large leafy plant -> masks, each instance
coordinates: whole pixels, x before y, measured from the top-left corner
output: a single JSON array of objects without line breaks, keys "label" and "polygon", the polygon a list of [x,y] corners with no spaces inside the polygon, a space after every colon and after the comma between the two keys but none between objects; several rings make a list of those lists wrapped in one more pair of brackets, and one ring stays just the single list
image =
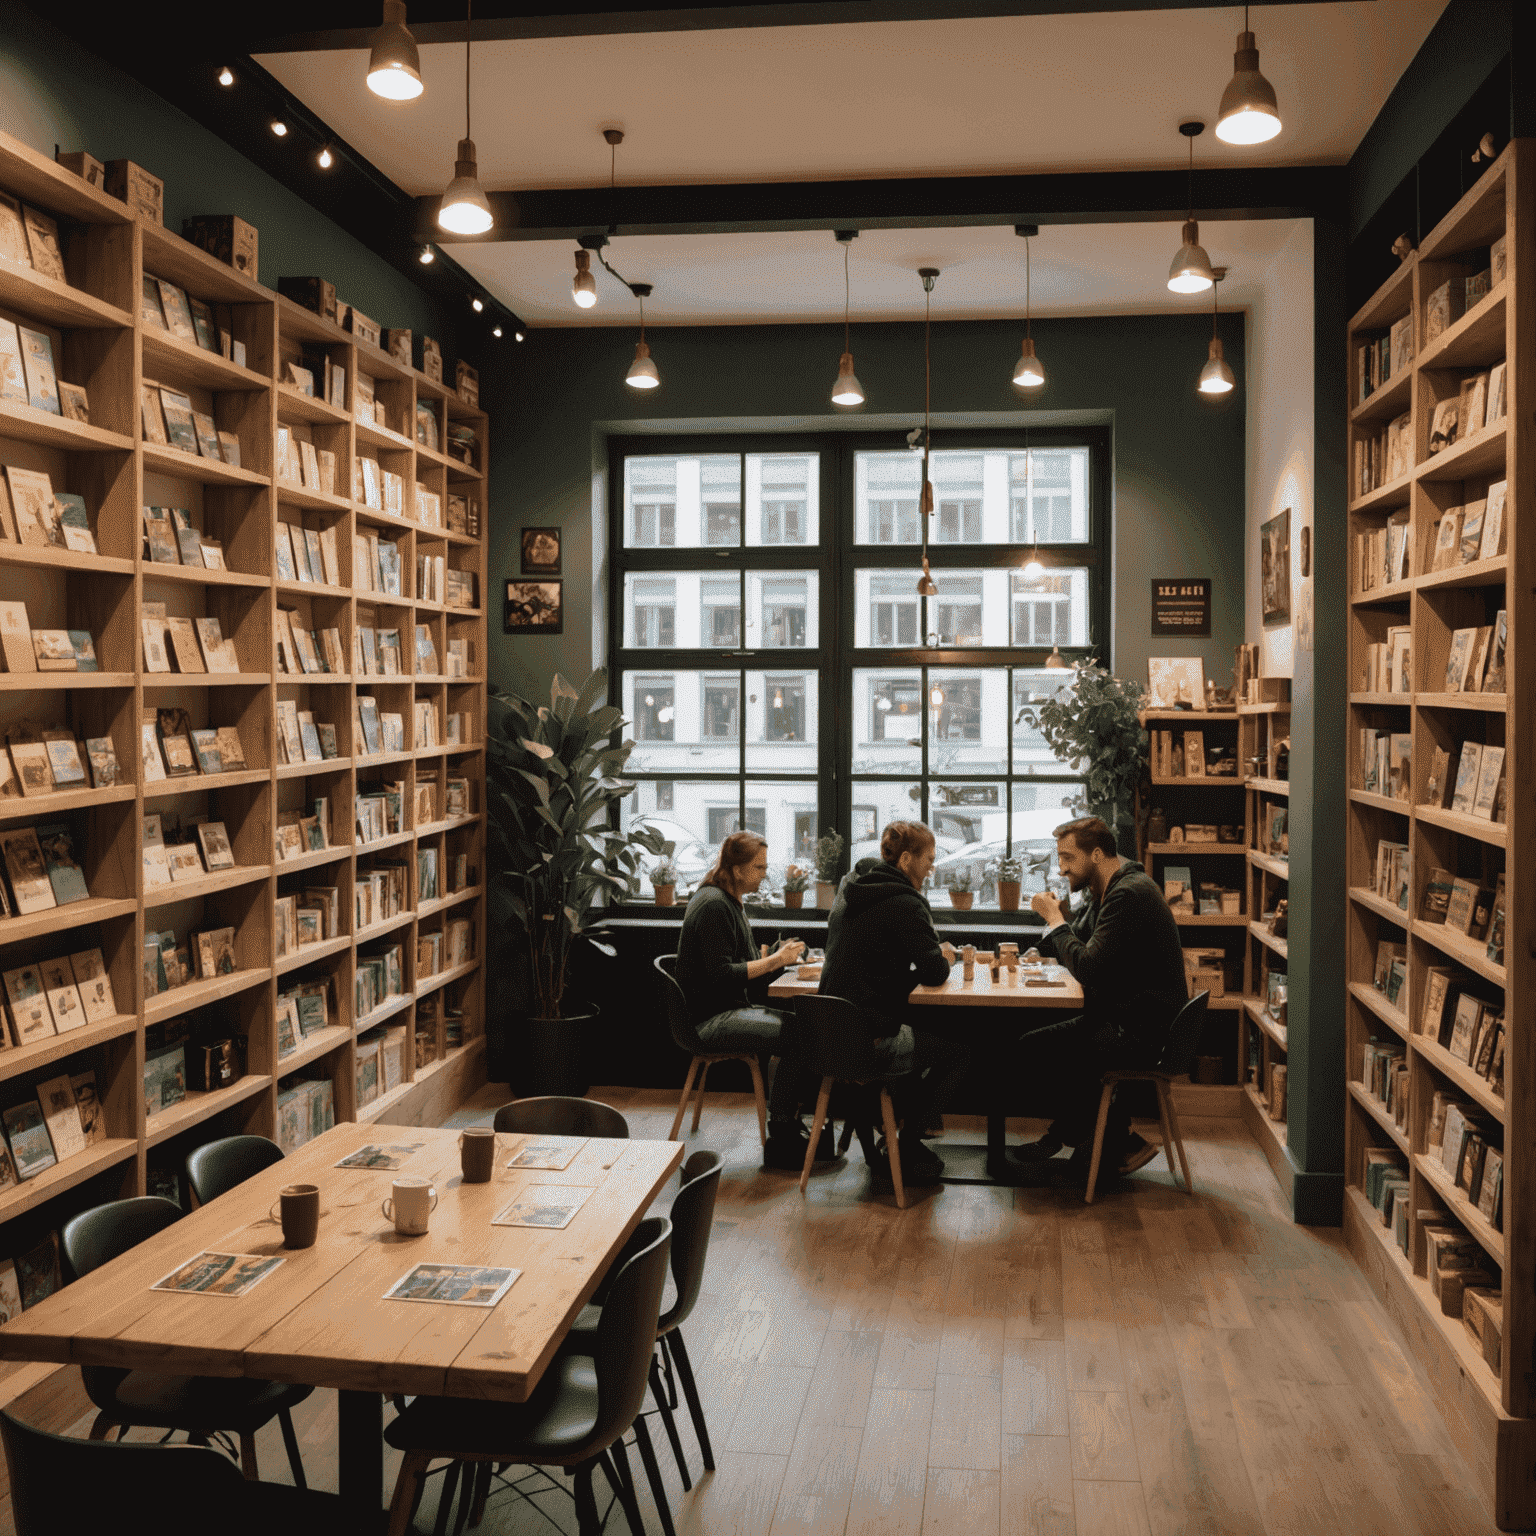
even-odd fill
[{"label": "large leafy plant", "polygon": [[1089,660],[1074,664],[1072,677],[1051,699],[1022,707],[1015,720],[1036,726],[1057,758],[1084,775],[1084,791],[1073,800],[1074,810],[1098,816],[1116,830],[1133,815],[1135,795],[1145,771],[1148,736],[1137,717],[1146,691],[1139,684],[1121,679]]},{"label": "large leafy plant", "polygon": [[595,934],[590,919],[599,898],[622,898],[631,890],[643,855],[670,852],[657,830],[641,826],[626,832],[615,830],[612,811],[635,786],[620,775],[634,745],[629,739],[614,747],[613,738],[627,722],[617,707],[601,703],[607,688],[606,670],[598,669],[578,691],[556,674],[547,707],[495,689],[488,699],[487,760],[490,856],[496,876],[496,916],[525,932],[532,980],[529,1013],[538,1018],[561,1018],[573,957]]}]

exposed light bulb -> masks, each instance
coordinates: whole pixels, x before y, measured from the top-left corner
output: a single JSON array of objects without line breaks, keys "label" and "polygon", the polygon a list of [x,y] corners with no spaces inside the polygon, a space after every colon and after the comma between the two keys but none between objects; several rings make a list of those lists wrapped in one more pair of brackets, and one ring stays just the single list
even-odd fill
[{"label": "exposed light bulb", "polygon": [[406,6],[403,0],[384,0],[382,23],[370,40],[370,58],[366,84],[373,93],[387,100],[406,101],[419,97],[423,91],[416,42],[406,26]]},{"label": "exposed light bulb", "polygon": [[1233,77],[1223,93],[1215,133],[1224,142],[1241,145],[1251,145],[1266,142],[1282,131],[1275,91],[1259,70],[1259,55],[1254,34],[1246,29],[1246,11],[1245,7],[1245,30],[1237,36]]},{"label": "exposed light bulb", "polygon": [[935,709],[941,707],[944,701],[944,694],[941,688],[935,687],[931,690],[930,697],[931,706]]},{"label": "exposed light bulb", "polygon": [[520,343],[524,341],[525,337],[524,333],[520,330],[515,332],[515,341]]},{"label": "exposed light bulb", "polygon": [[435,250],[429,245],[424,245],[421,250],[419,256],[420,263],[424,265],[430,265],[435,259]]},{"label": "exposed light bulb", "polygon": [[329,169],[335,161],[331,150],[327,144],[320,150],[317,157],[317,163],[323,169]]},{"label": "exposed light bulb", "polygon": [[1213,286],[1214,279],[1209,258],[1199,242],[1198,222],[1192,219],[1183,225],[1181,246],[1170,267],[1167,286],[1172,291],[1180,293],[1193,293],[1205,291]]},{"label": "exposed light bulb", "polygon": [[831,399],[834,404],[849,406],[862,404],[866,400],[862,386],[853,371],[852,353],[844,352],[840,358],[838,375],[832,390]]},{"label": "exposed light bulb", "polygon": [[444,194],[437,218],[439,226],[458,234],[482,234],[490,229],[494,221],[488,200],[478,182],[475,144],[470,138],[459,141],[454,177]]},{"label": "exposed light bulb", "polygon": [[585,249],[578,249],[575,253],[575,274],[572,285],[572,298],[579,307],[588,308],[595,306],[598,298],[595,278],[590,269],[590,252]]},{"label": "exposed light bulb", "polygon": [[1045,385],[1045,371],[1035,351],[1035,345],[1030,337],[1023,339],[1021,356],[1015,367],[1012,381],[1015,386],[1023,388],[1035,388]]},{"label": "exposed light bulb", "polygon": [[1200,375],[1198,388],[1201,393],[1209,395],[1221,395],[1229,392],[1236,387],[1235,375],[1224,359],[1222,343],[1218,336],[1210,340],[1208,360]]},{"label": "exposed light bulb", "polygon": [[271,130],[275,136],[280,138],[286,136],[289,130],[285,122],[278,120],[274,120],[271,124]]},{"label": "exposed light bulb", "polygon": [[226,66],[220,70],[218,77],[218,81],[221,85],[226,87],[231,86],[234,82],[234,76],[231,70]]},{"label": "exposed light bulb", "polygon": [[660,382],[658,370],[650,355],[650,350],[647,343],[641,341],[637,343],[635,357],[626,376],[626,382],[630,387],[638,389],[652,389],[658,387]]},{"label": "exposed light bulb", "polygon": [[495,338],[501,338],[503,334],[503,328],[499,325],[494,327],[492,333]]},{"label": "exposed light bulb", "polygon": [[773,702],[773,708],[781,710],[784,706],[783,694],[781,689],[776,689]]},{"label": "exposed light bulb", "polygon": [[484,307],[483,302],[478,296],[471,299],[472,309],[477,313],[482,312]]},{"label": "exposed light bulb", "polygon": [[1041,580],[1044,575],[1044,568],[1037,555],[1032,555],[1023,568],[1022,573],[1026,581],[1033,582]]}]

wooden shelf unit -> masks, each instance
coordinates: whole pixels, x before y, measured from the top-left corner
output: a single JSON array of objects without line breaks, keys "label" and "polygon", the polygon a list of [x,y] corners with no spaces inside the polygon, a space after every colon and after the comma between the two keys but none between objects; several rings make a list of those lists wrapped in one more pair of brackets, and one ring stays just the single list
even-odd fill
[{"label": "wooden shelf unit", "polygon": [[[89,1203],[146,1192],[156,1168],[176,1167],[198,1141],[241,1131],[275,1136],[277,1095],[290,1073],[331,1079],[335,1118],[399,1121],[446,1110],[444,1091],[469,1092],[484,1075],[485,831],[484,755],[476,745],[416,746],[412,703],[433,702],[442,738],[448,711],[464,714],[474,739],[485,726],[487,486],[483,475],[402,435],[358,421],[353,410],[358,372],[375,377],[392,423],[414,427],[418,402],[433,407],[441,441],[450,423],[473,428],[478,465],[486,465],[489,421],[450,390],[223,265],[171,231],[133,220],[124,204],[0,133],[0,189],[57,218],[69,284],[5,265],[0,271],[0,309],[51,336],[59,378],[89,390],[90,426],[7,401],[0,410],[0,463],[48,471],[55,490],[84,496],[99,555],[0,543],[0,597],[24,599],[33,626],[90,628],[102,670],[93,674],[0,674],[0,731],[22,717],[113,740],[121,782],[115,788],[0,801],[3,828],[60,821],[72,828],[91,900],[0,922],[0,970],[100,947],[121,1013],[109,1020],[0,1052],[0,1107],[28,1099],[43,1078],[95,1069],[107,1140],[0,1194],[0,1256],[14,1256]],[[439,849],[439,891],[446,889],[448,854],[467,855],[469,886],[408,911],[386,936],[402,946],[406,996],[356,1020],[353,981],[360,942],[376,949],[377,936],[353,933],[353,879],[379,849],[354,846],[353,799],[379,782],[402,783],[404,833],[390,838],[387,858],[405,863],[414,907],[420,848]],[[403,664],[413,664],[416,623],[429,627],[442,665],[448,638],[472,643],[466,678],[280,673],[275,644],[278,605],[299,610],[307,628],[338,627],[349,656],[360,607],[379,606],[379,623],[402,630]],[[147,1029],[186,1014],[206,1037],[245,1036],[245,1075],[147,1116],[142,1089]],[[187,707],[195,725],[237,725],[249,767],[243,772],[144,783],[139,746],[140,711],[158,704]],[[145,889],[140,851],[142,819],[146,813],[225,820],[239,867],[172,887]],[[146,596],[177,614],[218,617],[240,656],[240,675],[145,673],[138,615]],[[240,441],[240,469],[144,441],[139,400],[145,378],[184,389]],[[235,926],[238,973],[147,996],[141,959],[146,932]],[[448,491],[477,500],[480,534],[472,538],[352,501],[354,455],[384,456],[414,513],[416,483],[439,494],[445,523]],[[214,307],[246,349],[246,367],[177,339],[141,317],[143,276],[163,277]],[[143,505],[184,506],[202,531],[223,541],[227,572],[151,563],[143,546]],[[342,933],[294,956],[276,956],[273,905],[279,895],[318,885],[338,887]],[[290,584],[276,577],[276,522],[335,529],[344,586]],[[356,1052],[358,1032],[380,1018],[406,1026],[402,1083],[380,1099],[358,1106]],[[336,983],[332,1023],[279,1060],[274,1019],[277,993],[324,975]],[[277,766],[277,704],[291,698],[336,728],[340,757],[322,762]],[[279,424],[335,452],[339,495],[329,496],[276,477]],[[274,852],[277,813],[304,807],[318,794],[330,799],[333,848],[285,862]],[[353,589],[352,540],[365,530],[399,541],[402,597]],[[347,373],[347,408],[304,397],[279,379],[302,345],[319,346]],[[474,960],[417,979],[417,937],[461,916],[472,920]],[[406,752],[364,756],[353,725],[356,696],[370,693],[405,719]],[[467,611],[414,598],[419,554],[474,575],[476,608]],[[442,819],[447,775],[469,778],[471,814],[413,828],[416,785],[433,782]],[[416,1066],[417,1010],[429,997],[464,1014],[463,1044],[449,1052],[441,1017],[425,1065]]]},{"label": "wooden shelf unit", "polygon": [[[1408,554],[1404,579],[1351,598],[1346,616],[1350,688],[1358,691],[1366,677],[1366,649],[1395,625],[1408,628],[1412,693],[1350,693],[1347,746],[1347,844],[1345,1232],[1351,1251],[1397,1320],[1406,1343],[1433,1385],[1448,1426],[1476,1472],[1481,1494],[1501,1529],[1536,1529],[1536,1378],[1530,1371],[1536,1332],[1536,1032],[1528,1006],[1536,965],[1527,937],[1536,907],[1536,805],[1529,794],[1531,733],[1519,700],[1536,675],[1536,538],[1531,534],[1536,376],[1536,183],[1536,141],[1512,141],[1478,182],[1350,323],[1348,458],[1352,466],[1355,439],[1408,411],[1414,466],[1391,484],[1352,501],[1347,519],[1353,589],[1359,587],[1357,536],[1382,528],[1390,513],[1407,514]],[[1422,1221],[1430,1215],[1463,1228],[1501,1279],[1503,1304],[1501,1366],[1492,1370],[1457,1319],[1444,1316],[1429,1287]],[[1480,1109],[1504,1144],[1503,1231],[1480,1215],[1426,1149],[1432,1099],[1437,1090]],[[1458,983],[1487,1001],[1508,1000],[1504,1095],[1421,1031],[1429,966],[1450,966]],[[1452,752],[1467,739],[1507,748],[1508,822],[1501,825],[1423,803],[1433,749]],[[1429,873],[1436,867],[1492,884],[1501,873],[1508,884],[1503,964],[1487,956],[1486,945],[1421,917]],[[1429,571],[1441,513],[1479,499],[1496,480],[1506,479],[1505,553],[1438,572]],[[1499,609],[1508,613],[1507,691],[1495,694],[1443,692],[1451,630],[1493,622]],[[1431,457],[1427,448],[1436,403],[1457,395],[1461,380],[1506,362],[1506,417]],[[1488,265],[1490,244],[1504,238],[1509,274],[1429,346],[1423,340],[1430,294]],[[1410,314],[1416,343],[1410,367],[1391,380],[1379,410],[1358,399],[1360,347]],[[1363,1194],[1367,1151],[1388,1148],[1410,1180],[1409,1249],[1405,1255]],[[1405,801],[1362,789],[1362,731],[1403,733],[1411,737],[1411,791]],[[1406,1135],[1361,1084],[1364,1047],[1371,1041],[1402,1044],[1409,1070]],[[1381,839],[1408,845],[1411,866],[1407,910],[1376,896],[1373,869]],[[1404,945],[1407,979],[1395,1007],[1374,986],[1377,944]]]}]

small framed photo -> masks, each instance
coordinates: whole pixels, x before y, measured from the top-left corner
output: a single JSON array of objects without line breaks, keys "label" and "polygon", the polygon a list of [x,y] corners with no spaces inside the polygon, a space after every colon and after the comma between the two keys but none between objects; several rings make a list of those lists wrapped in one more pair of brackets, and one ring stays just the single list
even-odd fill
[{"label": "small framed photo", "polygon": [[59,390],[62,413],[65,418],[85,424],[89,424],[89,409],[87,392],[82,386],[60,381]]},{"label": "small framed photo", "polygon": [[561,574],[561,530],[556,527],[524,527],[521,531],[521,573],[526,576],[557,576]]},{"label": "small framed photo", "polygon": [[536,635],[557,635],[563,633],[563,582],[559,580],[547,581],[507,580],[505,589],[504,632],[509,634]]}]

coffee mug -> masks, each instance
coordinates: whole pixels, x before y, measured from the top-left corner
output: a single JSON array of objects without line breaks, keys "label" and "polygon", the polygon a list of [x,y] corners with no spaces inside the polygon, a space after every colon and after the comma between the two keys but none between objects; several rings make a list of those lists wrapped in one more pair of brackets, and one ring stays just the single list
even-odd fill
[{"label": "coffee mug", "polygon": [[464,1182],[469,1183],[487,1182],[491,1179],[495,1161],[495,1131],[487,1127],[470,1127],[463,1131],[459,1139],[459,1148],[461,1156],[461,1169]]},{"label": "coffee mug", "polygon": [[312,1184],[295,1184],[283,1188],[271,1211],[272,1219],[281,1221],[284,1246],[297,1249],[310,1247],[316,1242],[319,1214],[319,1188]]},{"label": "coffee mug", "polygon": [[381,1203],[381,1211],[394,1223],[397,1233],[404,1235],[420,1235],[427,1233],[430,1214],[437,1204],[436,1191],[427,1179],[407,1176],[395,1180],[392,1185],[392,1196]]}]

